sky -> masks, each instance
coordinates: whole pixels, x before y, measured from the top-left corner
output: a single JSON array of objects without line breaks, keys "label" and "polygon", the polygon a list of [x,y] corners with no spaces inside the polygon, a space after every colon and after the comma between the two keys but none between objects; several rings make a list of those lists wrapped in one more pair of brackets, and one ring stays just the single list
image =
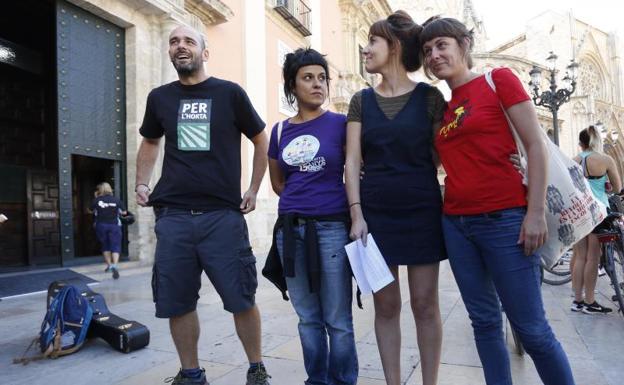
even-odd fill
[{"label": "sky", "polygon": [[506,0],[472,0],[476,12],[484,22],[489,40],[486,48],[493,48],[524,32],[525,22],[549,9],[557,11],[566,11],[571,9],[575,17],[580,20],[589,23],[606,32],[616,31],[622,43],[624,40],[624,0],[516,0],[512,1]]}]

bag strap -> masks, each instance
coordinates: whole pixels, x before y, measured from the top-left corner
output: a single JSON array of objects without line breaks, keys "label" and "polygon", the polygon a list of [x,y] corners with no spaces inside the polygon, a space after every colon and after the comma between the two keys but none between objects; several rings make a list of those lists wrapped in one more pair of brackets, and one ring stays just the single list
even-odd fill
[{"label": "bag strap", "polygon": [[581,157],[581,166],[583,169],[584,175],[586,178],[590,176],[587,164],[587,157],[588,155],[583,156],[582,154]]},{"label": "bag strap", "polygon": [[[526,158],[527,154],[526,150],[519,136],[515,127],[503,105],[499,97],[499,104],[501,109],[504,114],[513,137],[519,152],[519,156]],[[484,74],[486,81],[495,94],[498,96],[495,83],[492,76],[492,70],[490,69]]]},{"label": "bag strap", "polygon": [[41,360],[47,357],[43,354],[38,354],[33,356],[27,357],[28,352],[29,352],[38,340],[38,337],[35,337],[31,342],[27,348],[23,353],[21,357],[13,359],[13,364],[19,364],[26,365],[31,362]]},{"label": "bag strap", "polygon": [[277,127],[277,145],[279,148],[279,145],[283,128],[283,123],[285,122],[280,120]]}]

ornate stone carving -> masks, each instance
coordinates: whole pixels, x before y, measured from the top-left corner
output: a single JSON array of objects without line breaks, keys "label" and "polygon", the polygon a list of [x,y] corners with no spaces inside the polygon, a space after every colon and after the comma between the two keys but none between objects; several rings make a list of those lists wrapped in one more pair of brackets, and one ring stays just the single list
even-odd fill
[{"label": "ornate stone carving", "polygon": [[579,95],[591,95],[596,98],[603,100],[605,100],[603,79],[600,71],[595,64],[588,60],[583,60],[580,65],[579,78],[578,82],[579,86]]},{"label": "ornate stone carving", "polygon": [[219,0],[186,0],[183,5],[187,11],[198,16],[205,25],[214,25],[226,22],[234,16],[233,11],[225,4]]}]

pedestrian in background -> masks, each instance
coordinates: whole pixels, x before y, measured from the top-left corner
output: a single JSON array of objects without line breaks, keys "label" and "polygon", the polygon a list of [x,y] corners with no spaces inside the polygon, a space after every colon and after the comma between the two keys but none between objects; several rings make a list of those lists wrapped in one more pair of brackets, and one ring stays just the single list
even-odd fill
[{"label": "pedestrian in background", "polygon": [[111,185],[106,182],[99,183],[94,194],[95,197],[91,204],[90,209],[94,216],[94,226],[97,238],[101,246],[103,256],[107,265],[104,272],[111,272],[114,279],[119,279],[118,263],[121,251],[122,241],[122,225],[119,216],[127,214],[126,206],[120,199],[113,195],[113,191]]},{"label": "pedestrian in background", "polygon": [[[571,306],[572,311],[581,311],[586,314],[603,314],[612,312],[611,308],[602,305],[597,302],[594,295],[598,274],[601,253],[601,247],[595,232],[599,231],[604,224],[599,224],[593,232],[582,239],[574,246],[573,260],[571,264],[572,272],[572,285],[575,298]],[[603,153],[602,139],[594,126],[590,126],[579,133],[579,145],[582,152],[573,159],[581,165],[585,176],[588,180],[593,195],[602,203],[609,207],[606,185],[609,181],[613,191],[621,191],[622,183],[614,159],[608,155]]]}]

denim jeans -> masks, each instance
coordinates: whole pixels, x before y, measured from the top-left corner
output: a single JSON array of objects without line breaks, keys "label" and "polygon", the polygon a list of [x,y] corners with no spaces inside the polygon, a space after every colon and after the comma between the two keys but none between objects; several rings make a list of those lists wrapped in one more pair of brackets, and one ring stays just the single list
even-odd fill
[{"label": "denim jeans", "polygon": [[501,304],[512,326],[516,330],[525,349],[534,362],[542,382],[547,385],[573,385],[574,381],[567,357],[560,344],[555,337],[546,319],[541,294],[539,259],[537,255],[525,256],[521,245],[517,243],[526,208],[514,208],[486,214],[459,216],[444,215],[443,228],[450,264],[472,323],[477,349],[488,385],[512,385],[509,358],[503,335]]},{"label": "denim jeans", "polygon": [[[295,277],[286,277],[290,299],[299,318],[298,330],[303,350],[304,363],[308,378],[305,385],[353,385],[357,383],[358,365],[354,336],[352,316],[352,280],[344,245],[349,241],[347,229],[343,222],[316,222],[321,270],[321,287],[319,293],[310,293],[304,243],[305,225],[294,226],[296,244],[295,267]],[[276,236],[278,251],[282,256],[283,244],[283,233],[280,229]]]}]

